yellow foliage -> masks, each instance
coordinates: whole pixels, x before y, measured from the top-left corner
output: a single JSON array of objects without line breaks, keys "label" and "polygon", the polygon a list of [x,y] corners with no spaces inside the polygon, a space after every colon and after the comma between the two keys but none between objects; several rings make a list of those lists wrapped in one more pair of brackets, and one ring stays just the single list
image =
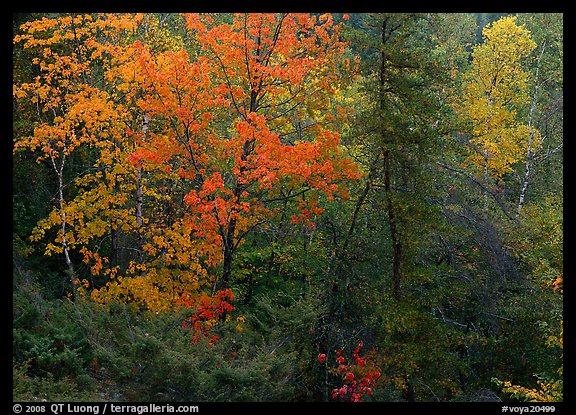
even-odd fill
[{"label": "yellow foliage", "polygon": [[563,401],[563,383],[562,378],[554,381],[547,381],[537,380],[538,386],[537,388],[528,388],[517,385],[513,385],[510,381],[502,382],[501,384],[503,392],[523,401],[538,402],[559,402]]},{"label": "yellow foliage", "polygon": [[472,137],[468,144],[469,154],[465,164],[475,167],[479,171],[484,171],[493,178],[499,179],[512,170],[512,166],[524,158],[530,133],[539,134],[532,128],[531,130],[518,119],[517,111],[528,103],[529,73],[522,68],[522,63],[536,46],[528,30],[522,26],[516,24],[516,17],[504,17],[483,29],[484,42],[475,47],[472,55],[473,61],[471,69],[464,76],[464,94],[462,103],[459,109],[461,117],[470,121],[472,125]]},{"label": "yellow foliage", "polygon": [[236,317],[236,321],[237,323],[236,327],[235,327],[237,331],[242,332],[244,331],[244,327],[243,324],[244,324],[246,320],[245,316],[241,315]]}]

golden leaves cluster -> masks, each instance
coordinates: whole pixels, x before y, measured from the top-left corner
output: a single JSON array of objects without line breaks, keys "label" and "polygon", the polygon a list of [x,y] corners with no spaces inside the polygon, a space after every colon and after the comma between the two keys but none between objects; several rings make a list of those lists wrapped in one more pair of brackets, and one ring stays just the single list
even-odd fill
[{"label": "golden leaves cluster", "polygon": [[514,164],[525,157],[527,144],[530,134],[537,135],[537,131],[521,121],[519,113],[529,104],[529,72],[524,69],[523,63],[530,55],[536,45],[527,29],[516,23],[516,18],[511,16],[502,18],[483,29],[483,43],[474,47],[472,55],[472,67],[464,76],[464,94],[460,112],[461,116],[472,123],[472,136],[468,146],[470,153],[467,160],[467,164],[474,166],[480,171],[485,169],[490,176],[496,179],[501,179],[503,175],[511,171]]}]

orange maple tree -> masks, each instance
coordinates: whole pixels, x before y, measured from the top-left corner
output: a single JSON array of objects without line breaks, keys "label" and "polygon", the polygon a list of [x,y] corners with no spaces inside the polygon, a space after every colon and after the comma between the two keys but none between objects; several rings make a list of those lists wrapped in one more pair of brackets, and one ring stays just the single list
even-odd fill
[{"label": "orange maple tree", "polygon": [[[46,253],[76,251],[91,273],[83,282],[75,275],[75,284],[98,301],[122,300],[156,311],[206,301],[203,292],[216,292],[230,287],[234,254],[248,234],[280,215],[289,201],[297,209],[291,221],[310,224],[321,211],[320,200],[346,195],[346,181],[359,176],[354,164],[343,153],[335,120],[344,114],[337,97],[345,87],[339,74],[353,71],[345,57],[346,44],[340,40],[339,27],[328,13],[317,18],[308,14],[238,14],[217,22],[211,15],[187,14],[173,20],[181,25],[173,32],[151,14],[101,14],[45,19],[22,26],[24,34],[15,38],[39,57],[32,61],[43,73],[33,82],[14,86],[14,96],[40,108],[35,133],[17,138],[17,148],[40,151],[42,157],[50,157],[60,179],[60,189],[64,188],[63,175],[65,155],[88,146],[93,149],[92,166],[74,180],[77,191],[66,200],[64,193],[50,217],[39,223],[34,238],[43,239],[50,228],[62,227],[55,245],[49,241]],[[132,252],[119,259],[120,248]]]},{"label": "orange maple tree", "polygon": [[331,113],[332,97],[338,89],[337,74],[346,64],[342,57],[346,46],[339,38],[338,27],[327,13],[319,18],[303,14],[236,14],[231,24],[218,23],[209,15],[190,14],[185,16],[189,36],[199,47],[192,52],[185,49],[155,53],[149,45],[138,43],[138,73],[147,97],[138,103],[151,121],[150,137],[142,141],[140,149],[133,154],[132,161],[163,166],[166,171],[177,172],[188,191],[184,198],[186,212],[184,221],[199,242],[196,248],[210,267],[223,266],[217,287],[228,288],[230,280],[234,253],[248,233],[275,215],[274,203],[289,199],[297,201],[301,212],[293,221],[309,220],[312,215],[322,212],[315,197],[304,198],[312,191],[320,191],[329,197],[338,192],[345,195],[345,187],[338,184],[358,175],[353,164],[343,155],[339,145],[339,133],[328,129],[327,114]]}]

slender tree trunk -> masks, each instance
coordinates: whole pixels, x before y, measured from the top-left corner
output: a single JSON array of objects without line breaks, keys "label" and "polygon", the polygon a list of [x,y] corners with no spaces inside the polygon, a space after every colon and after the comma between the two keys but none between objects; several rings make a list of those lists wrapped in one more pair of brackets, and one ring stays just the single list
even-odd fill
[{"label": "slender tree trunk", "polygon": [[232,219],[228,225],[228,230],[226,236],[224,240],[223,265],[223,271],[222,276],[218,282],[216,288],[221,290],[229,287],[229,282],[232,275],[232,271],[233,257],[235,249],[234,242],[235,240],[234,235],[236,227],[236,220]]},{"label": "slender tree trunk", "polygon": [[74,274],[74,268],[71,260],[69,254],[66,235],[66,227],[67,223],[66,218],[66,214],[64,208],[64,201],[62,187],[63,189],[62,177],[63,176],[59,175],[59,202],[61,214],[62,222],[61,230],[62,238],[62,245],[65,257],[66,264],[70,272],[72,279]]},{"label": "slender tree trunk", "polygon": [[63,174],[66,156],[63,152],[59,168],[56,164],[55,158],[51,157],[52,164],[58,178],[58,189],[59,207],[62,224],[61,225],[61,244],[65,258],[65,261],[68,269],[69,277],[69,282],[72,289],[71,291],[73,295],[75,291],[74,288],[73,290],[75,277],[74,267],[69,254],[68,244],[67,243],[66,230],[67,222],[65,208],[65,202],[63,194],[64,183],[63,182]]},{"label": "slender tree trunk", "polygon": [[[228,223],[226,233],[222,235],[223,243],[223,270],[221,278],[217,281],[214,287],[215,290],[228,288],[232,273],[233,256],[237,246],[236,231],[237,221],[233,217]],[[241,157],[242,162],[245,162],[250,154],[252,153],[255,142],[255,138],[250,138],[244,143],[243,150]],[[250,96],[249,112],[254,112],[257,110],[258,90],[252,90]],[[234,192],[235,200],[240,203],[241,195],[244,189],[244,185],[240,184],[237,177]],[[246,169],[243,165],[239,170],[239,174],[242,175]]]},{"label": "slender tree trunk", "polygon": [[[486,187],[483,192],[484,200],[484,207],[487,211],[488,207],[488,193],[487,188],[489,185],[489,177],[488,162],[491,156],[491,154],[483,143],[483,151],[484,165],[483,169],[484,179],[484,184]],[[486,122],[485,135],[488,136],[490,132],[490,123],[492,116],[489,109],[489,112],[485,122]],[[492,97],[491,94],[488,98],[487,104],[490,109],[492,106]]]},{"label": "slender tree trunk", "polygon": [[[391,168],[390,164],[391,154],[388,148],[382,150],[384,162],[384,187],[386,195],[386,205],[391,238],[393,245],[393,262],[392,291],[393,295],[397,300],[401,298],[402,270],[401,266],[402,256],[402,246],[397,227],[397,218],[394,205],[391,183]],[[379,71],[380,103],[380,110],[385,112],[385,93],[387,81],[386,76],[386,68],[387,56],[383,48],[381,52],[381,63]],[[384,46],[387,40],[386,36],[387,20],[385,19],[382,25],[382,45]],[[381,131],[382,143],[388,142],[385,131]]]},{"label": "slender tree trunk", "polygon": [[535,77],[535,86],[528,121],[529,136],[527,146],[524,176],[519,196],[515,218],[518,219],[520,215],[523,206],[530,177],[532,160],[534,156],[534,152],[532,150],[534,136],[533,125],[533,115],[535,110],[539,89],[539,74],[540,64],[546,45],[546,41],[544,41],[538,58]]},{"label": "slender tree trunk", "polygon": [[406,382],[406,386],[404,392],[406,398],[408,402],[416,402],[416,394],[413,383],[409,378],[408,375],[405,380]]},{"label": "slender tree trunk", "polygon": [[111,245],[110,262],[110,266],[113,267],[117,265],[118,263],[118,247],[119,231],[117,227],[113,226],[111,230]]},{"label": "slender tree trunk", "polygon": [[[137,166],[137,179],[136,202],[136,219],[138,228],[141,228],[143,224],[143,214],[142,210],[143,202],[143,193],[142,174],[142,170],[141,166]],[[146,136],[149,121],[149,117],[145,114],[142,129],[142,133],[145,138],[145,134]]]},{"label": "slender tree trunk", "polygon": [[349,244],[355,231],[357,225],[359,212],[362,207],[371,188],[379,158],[377,156],[370,166],[370,172],[366,180],[364,188],[358,198],[355,207],[346,236],[346,237],[339,250],[335,239],[335,252],[332,256],[337,263],[333,272],[333,277],[331,285],[328,318],[329,324],[334,321],[336,309],[336,299],[339,289],[339,281],[345,256],[347,253]]},{"label": "slender tree trunk", "polygon": [[487,211],[488,207],[488,196],[489,196],[487,188],[489,183],[488,161],[490,155],[489,153],[485,148],[483,152],[484,154],[484,167],[483,171],[485,188],[483,192],[484,202],[484,207]]},{"label": "slender tree trunk", "polygon": [[531,163],[531,160],[527,158],[525,165],[525,169],[524,176],[519,196],[516,214],[515,213],[515,218],[518,219],[521,213],[524,202],[527,189],[529,183]]},{"label": "slender tree trunk", "polygon": [[340,252],[340,256],[342,257],[346,254],[348,247],[356,228],[359,213],[361,208],[364,203],[367,196],[372,186],[372,184],[379,159],[377,156],[370,166],[370,171],[367,178],[365,186],[357,201],[350,224],[348,231]]},{"label": "slender tree trunk", "polygon": [[137,178],[136,201],[136,219],[138,228],[141,228],[143,224],[142,213],[143,194],[142,177],[142,170],[139,165],[137,168]]},{"label": "slender tree trunk", "polygon": [[392,198],[393,197],[391,184],[390,154],[389,150],[384,150],[384,187],[386,195],[386,205],[391,238],[393,246],[393,263],[392,286],[392,292],[395,299],[399,300],[401,297],[401,290],[403,277],[401,264],[402,260],[402,246],[397,226],[397,218],[394,205]]}]

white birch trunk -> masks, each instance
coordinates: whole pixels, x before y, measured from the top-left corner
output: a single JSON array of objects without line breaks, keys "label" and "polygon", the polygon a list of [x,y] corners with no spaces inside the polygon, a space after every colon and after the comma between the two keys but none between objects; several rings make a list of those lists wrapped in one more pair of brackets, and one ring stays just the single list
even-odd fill
[{"label": "white birch trunk", "polygon": [[66,230],[67,222],[65,208],[65,202],[63,194],[63,189],[64,185],[63,180],[63,173],[66,157],[64,148],[61,161],[59,168],[53,156],[51,156],[51,161],[58,178],[58,197],[60,214],[62,223],[61,224],[61,245],[64,253],[66,265],[67,265],[69,273],[69,279],[73,288],[74,284],[74,267],[70,257],[67,243]]},{"label": "white birch trunk", "polygon": [[535,134],[533,128],[533,117],[539,90],[539,72],[541,60],[546,46],[546,41],[543,42],[537,63],[535,77],[535,87],[528,119],[529,139],[528,137],[524,176],[520,191],[515,218],[518,219],[521,213],[530,179],[531,170],[531,166],[535,153],[532,151],[533,141]]},{"label": "white birch trunk", "polygon": [[[139,165],[137,168],[137,181],[138,185],[137,189],[136,210],[136,219],[138,228],[141,228],[143,224],[143,215],[142,211],[143,197],[142,172],[142,169]],[[148,127],[149,119],[147,115],[145,115],[142,130],[143,135],[145,136]]]}]

